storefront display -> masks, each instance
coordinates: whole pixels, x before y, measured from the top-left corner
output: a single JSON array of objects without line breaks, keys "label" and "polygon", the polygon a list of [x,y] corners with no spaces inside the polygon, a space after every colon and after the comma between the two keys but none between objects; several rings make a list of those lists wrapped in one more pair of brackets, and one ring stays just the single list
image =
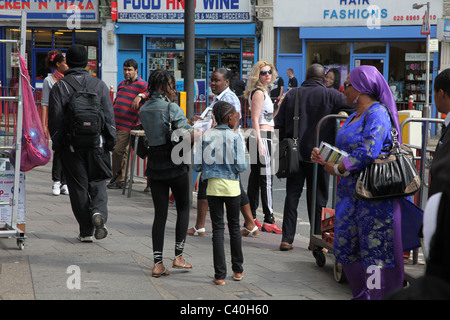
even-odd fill
[{"label": "storefront display", "polygon": [[[421,34],[421,27],[424,10],[415,10],[409,0],[399,0],[395,2],[384,0],[364,1],[341,1],[319,0],[315,2],[316,10],[307,12],[301,9],[300,3],[294,0],[274,0],[274,25],[276,29],[278,41],[277,50],[277,68],[282,76],[287,69],[296,66],[299,81],[304,80],[304,71],[313,63],[320,63],[328,69],[334,66],[339,66],[342,84],[348,72],[359,65],[373,65],[382,73],[389,84],[399,109],[407,109],[409,96],[413,97],[415,110],[422,110],[426,99],[425,85],[426,71],[426,36]],[[432,38],[436,37],[436,26],[438,18],[442,16],[442,1],[434,0],[430,2],[429,24]],[[432,79],[438,74],[439,52],[430,54],[430,103],[432,103]],[[298,43],[292,41],[298,33]],[[432,106],[432,115],[436,114],[435,106]],[[299,15],[287,14],[294,11]],[[293,50],[294,44],[298,51]]]},{"label": "storefront display", "polygon": [[[152,71],[162,69],[170,71],[176,79],[178,90],[184,90],[184,3],[177,1],[166,0],[158,1],[136,1],[132,3],[125,0],[117,0],[117,21],[114,26],[114,31],[118,39],[118,65],[131,58],[137,61],[141,71],[140,76],[147,80]],[[234,0],[232,1],[197,1],[195,11],[195,98],[195,102],[209,103],[211,93],[209,89],[209,78],[212,72],[218,68],[223,67],[228,68],[234,74],[238,74],[239,78],[247,79],[251,67],[254,63],[257,56],[257,41],[255,24],[252,19],[251,5],[249,0]],[[123,75],[118,71],[117,78],[117,84],[123,79]]]}]

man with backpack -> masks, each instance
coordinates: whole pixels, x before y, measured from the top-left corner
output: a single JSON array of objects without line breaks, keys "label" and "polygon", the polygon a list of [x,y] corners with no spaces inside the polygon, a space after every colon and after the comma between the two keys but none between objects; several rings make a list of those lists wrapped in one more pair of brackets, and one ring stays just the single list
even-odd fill
[{"label": "man with backpack", "polygon": [[78,239],[82,242],[92,242],[92,235],[97,239],[103,239],[109,234],[105,225],[108,216],[106,180],[112,177],[110,151],[114,150],[116,142],[116,134],[114,114],[108,87],[104,82],[95,77],[91,76],[85,68],[88,60],[86,47],[75,43],[68,50],[66,54],[66,62],[70,69],[65,72],[65,77],[54,85],[50,94],[48,117],[48,126],[52,141],[52,149],[60,151],[63,170],[66,177],[68,186],[71,191],[69,195],[73,212],[79,224],[79,234]]}]

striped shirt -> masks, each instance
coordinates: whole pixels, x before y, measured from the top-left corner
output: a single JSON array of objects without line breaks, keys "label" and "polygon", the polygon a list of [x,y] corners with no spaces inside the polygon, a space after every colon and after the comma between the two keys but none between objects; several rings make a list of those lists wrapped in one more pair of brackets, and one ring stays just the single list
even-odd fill
[{"label": "striped shirt", "polygon": [[[145,93],[148,97],[147,86],[147,82],[142,79],[141,77],[137,77],[134,81],[128,84],[126,80],[124,80],[119,84],[115,101],[114,102],[114,112],[116,124],[116,129],[129,131],[133,129],[139,122],[139,109],[132,109],[132,103],[135,98],[139,93]],[[140,107],[144,103],[141,99]]]}]

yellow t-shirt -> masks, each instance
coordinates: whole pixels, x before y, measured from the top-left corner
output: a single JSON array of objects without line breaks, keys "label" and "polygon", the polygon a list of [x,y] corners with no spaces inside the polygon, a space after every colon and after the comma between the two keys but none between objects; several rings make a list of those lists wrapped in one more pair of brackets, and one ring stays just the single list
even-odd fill
[{"label": "yellow t-shirt", "polygon": [[209,178],[207,187],[206,194],[210,196],[218,196],[235,197],[241,194],[239,180],[233,180],[221,178]]}]

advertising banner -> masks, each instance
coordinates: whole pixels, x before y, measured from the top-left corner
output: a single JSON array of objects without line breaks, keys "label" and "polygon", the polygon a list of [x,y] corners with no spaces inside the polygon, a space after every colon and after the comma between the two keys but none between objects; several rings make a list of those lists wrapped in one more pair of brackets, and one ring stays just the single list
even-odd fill
[{"label": "advertising banner", "polygon": [[[414,1],[408,0],[307,0],[300,1],[295,0],[274,0],[274,27],[293,27],[291,26],[301,27],[358,26],[377,27],[387,26],[414,25],[422,25],[424,16],[426,9],[426,5],[419,9],[412,9]],[[436,26],[438,18],[442,17],[443,8],[442,4],[442,0],[429,0],[430,4],[429,23]]]},{"label": "advertising banner", "polygon": [[11,16],[2,15],[2,12],[23,10],[27,12],[27,21],[40,20],[64,21],[72,19],[78,19],[84,22],[98,22],[98,0],[0,0],[0,18],[12,19]]},{"label": "advertising banner", "polygon": [[[159,23],[163,22],[180,23],[184,23],[184,0],[180,1],[176,0],[117,0],[118,22],[150,22]],[[250,0],[196,0],[195,17],[197,23],[206,22],[204,23],[216,22],[214,23],[251,22]]]}]

